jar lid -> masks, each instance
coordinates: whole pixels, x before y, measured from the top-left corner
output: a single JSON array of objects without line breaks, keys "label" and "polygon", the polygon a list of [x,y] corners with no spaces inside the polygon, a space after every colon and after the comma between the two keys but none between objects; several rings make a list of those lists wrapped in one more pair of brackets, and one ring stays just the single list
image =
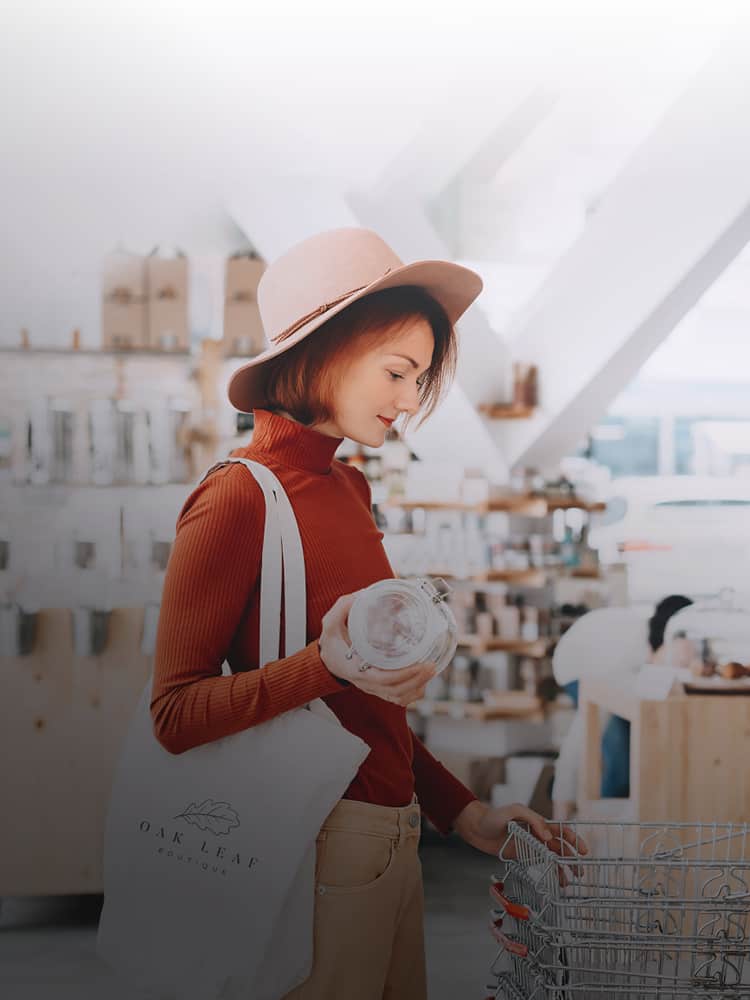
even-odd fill
[{"label": "jar lid", "polygon": [[425,660],[433,644],[437,631],[444,626],[440,616],[435,616],[432,600],[423,588],[413,582],[394,578],[379,581],[362,591],[354,601],[348,616],[348,630],[354,649],[367,664],[385,669],[399,669]]}]

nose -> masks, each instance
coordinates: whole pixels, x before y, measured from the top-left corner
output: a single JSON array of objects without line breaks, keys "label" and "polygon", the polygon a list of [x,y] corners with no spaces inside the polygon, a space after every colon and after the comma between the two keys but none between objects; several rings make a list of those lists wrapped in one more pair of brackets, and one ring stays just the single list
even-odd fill
[{"label": "nose", "polygon": [[419,396],[419,389],[415,381],[407,380],[400,384],[400,389],[395,406],[400,412],[404,412],[413,415],[418,411],[420,403]]}]

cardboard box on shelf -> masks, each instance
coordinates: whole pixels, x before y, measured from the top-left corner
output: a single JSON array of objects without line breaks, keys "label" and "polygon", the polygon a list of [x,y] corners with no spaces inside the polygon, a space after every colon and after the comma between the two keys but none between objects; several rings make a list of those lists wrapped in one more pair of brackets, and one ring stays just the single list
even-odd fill
[{"label": "cardboard box on shelf", "polygon": [[188,292],[188,260],[181,252],[172,257],[160,256],[156,251],[146,258],[147,313],[148,345],[151,349],[165,351],[189,351]]},{"label": "cardboard box on shelf", "polygon": [[260,258],[249,255],[238,255],[227,259],[225,277],[224,327],[224,351],[227,356],[256,355],[266,348],[266,343],[257,302],[257,288],[266,264]]},{"label": "cardboard box on shelf", "polygon": [[103,263],[101,288],[102,296],[101,328],[102,332],[102,349],[109,350],[144,349],[148,343],[146,293],[146,274],[144,257],[124,252],[116,252],[106,256]]}]

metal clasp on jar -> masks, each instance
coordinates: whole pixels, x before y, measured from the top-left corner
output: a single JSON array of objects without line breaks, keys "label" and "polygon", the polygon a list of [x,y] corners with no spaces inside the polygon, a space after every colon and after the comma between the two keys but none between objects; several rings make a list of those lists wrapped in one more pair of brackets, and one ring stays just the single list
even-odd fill
[{"label": "metal clasp on jar", "polygon": [[429,597],[432,602],[436,604],[440,603],[447,599],[453,588],[450,587],[443,577],[437,577],[435,578],[420,578],[419,583],[421,588]]}]

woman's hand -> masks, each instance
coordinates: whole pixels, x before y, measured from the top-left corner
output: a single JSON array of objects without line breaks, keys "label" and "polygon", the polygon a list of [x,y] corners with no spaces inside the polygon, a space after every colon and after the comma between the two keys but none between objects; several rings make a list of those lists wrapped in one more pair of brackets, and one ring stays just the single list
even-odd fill
[{"label": "woman's hand", "polygon": [[[565,858],[588,853],[588,845],[571,828],[560,823],[545,820],[542,816],[525,806],[518,804],[495,808],[475,800],[467,805],[453,822],[454,829],[466,842],[486,853],[497,856],[508,840],[508,823],[512,820],[528,825],[530,831],[552,851]],[[505,846],[504,857],[512,858],[512,841]]]},{"label": "woman's hand", "polygon": [[337,677],[346,681],[363,691],[399,705],[406,706],[423,697],[426,685],[435,674],[436,664],[427,662],[414,664],[397,670],[389,670],[368,666],[362,671],[363,661],[355,654],[347,660],[350,647],[350,639],[347,627],[348,614],[358,592],[341,596],[323,617],[321,635],[319,641],[320,656],[329,671]]}]

